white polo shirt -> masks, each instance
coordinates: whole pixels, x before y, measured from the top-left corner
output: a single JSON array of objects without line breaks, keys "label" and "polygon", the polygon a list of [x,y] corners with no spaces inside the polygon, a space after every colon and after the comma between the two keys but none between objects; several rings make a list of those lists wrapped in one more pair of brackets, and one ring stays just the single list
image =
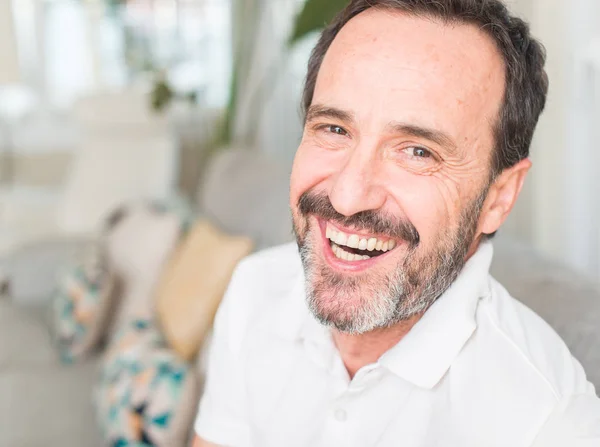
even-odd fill
[{"label": "white polo shirt", "polygon": [[402,340],[375,363],[363,367],[351,381],[328,331],[313,318],[305,303],[303,270],[295,243],[253,255],[242,262],[235,273],[216,320],[206,386],[195,427],[199,436],[218,445],[234,447],[526,447],[600,447],[600,403],[580,364],[571,355],[559,336],[540,318],[512,297],[488,274],[493,252],[491,243],[486,241],[468,262],[456,281]]}]

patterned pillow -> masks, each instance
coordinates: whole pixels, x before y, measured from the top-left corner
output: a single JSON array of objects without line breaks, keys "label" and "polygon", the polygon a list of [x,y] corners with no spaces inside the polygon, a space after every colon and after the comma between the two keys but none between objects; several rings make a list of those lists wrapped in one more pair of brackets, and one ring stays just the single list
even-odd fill
[{"label": "patterned pillow", "polygon": [[[60,280],[53,299],[54,333],[62,360],[67,363],[71,363],[84,357],[97,347],[103,338],[112,338],[108,330],[115,327],[115,321],[121,312],[128,297],[118,295],[119,290],[117,286],[122,282],[121,274],[110,260],[110,245],[113,235],[141,208],[147,209],[157,215],[172,214],[177,226],[175,239],[187,232],[195,217],[192,207],[182,198],[176,197],[170,200],[159,202],[136,202],[119,206],[105,219],[98,237],[87,246],[77,262],[68,267]],[[131,247],[127,244],[130,240],[120,240],[119,244],[122,251],[137,253],[135,245]],[[129,283],[127,290],[136,289]],[[160,239],[159,235],[153,235],[153,239]]]},{"label": "patterned pillow", "polygon": [[73,362],[90,353],[99,343],[103,337],[109,315],[113,295],[116,290],[117,283],[115,275],[110,270],[103,251],[101,238],[91,244],[85,251],[83,259],[67,269],[66,273],[60,281],[53,300],[54,320],[54,330],[59,352],[63,361],[67,363]]},{"label": "patterned pillow", "polygon": [[159,331],[152,322],[145,320],[135,320],[118,334],[106,356],[99,383],[95,392],[95,403],[101,429],[106,444],[113,446],[142,446],[163,447],[182,446],[186,444],[198,401],[198,390],[197,379],[191,366],[177,357],[174,352],[168,349]]}]

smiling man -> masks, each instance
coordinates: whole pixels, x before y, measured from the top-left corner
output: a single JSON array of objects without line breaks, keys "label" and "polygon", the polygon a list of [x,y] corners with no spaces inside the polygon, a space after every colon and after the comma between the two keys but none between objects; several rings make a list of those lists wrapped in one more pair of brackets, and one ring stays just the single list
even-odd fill
[{"label": "smiling man", "polygon": [[488,273],[493,251],[490,239],[511,212],[531,164],[528,155],[533,132],[545,102],[548,84],[544,68],[545,53],[522,20],[512,16],[498,0],[353,0],[324,32],[311,57],[304,95],[305,132],[293,166],[290,200],[297,243],[256,254],[240,264],[217,317],[206,388],[196,425],[196,446],[315,447],[350,446],[459,447],[600,446],[600,404],[581,367],[555,333],[541,319],[510,296]]}]

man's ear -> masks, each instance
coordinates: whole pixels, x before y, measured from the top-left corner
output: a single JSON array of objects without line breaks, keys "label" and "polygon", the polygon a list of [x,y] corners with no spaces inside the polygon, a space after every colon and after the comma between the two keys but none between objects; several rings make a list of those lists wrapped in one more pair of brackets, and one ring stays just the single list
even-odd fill
[{"label": "man's ear", "polygon": [[521,191],[527,174],[532,165],[530,159],[523,159],[515,165],[505,170],[499,175],[491,186],[484,204],[480,218],[479,227],[479,232],[485,234],[491,234],[496,232],[504,222],[512,210]]}]

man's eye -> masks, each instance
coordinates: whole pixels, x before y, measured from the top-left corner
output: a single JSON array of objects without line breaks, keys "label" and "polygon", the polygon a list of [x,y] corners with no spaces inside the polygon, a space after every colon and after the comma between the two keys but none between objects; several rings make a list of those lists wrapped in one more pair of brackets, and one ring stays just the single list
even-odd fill
[{"label": "man's eye", "polygon": [[403,150],[407,153],[407,154],[413,157],[418,158],[428,158],[432,157],[432,155],[430,151],[424,148],[416,146],[412,147],[409,147]]},{"label": "man's eye", "polygon": [[343,136],[349,135],[348,134],[342,127],[334,125],[329,125],[325,128],[328,132],[332,133]]}]

